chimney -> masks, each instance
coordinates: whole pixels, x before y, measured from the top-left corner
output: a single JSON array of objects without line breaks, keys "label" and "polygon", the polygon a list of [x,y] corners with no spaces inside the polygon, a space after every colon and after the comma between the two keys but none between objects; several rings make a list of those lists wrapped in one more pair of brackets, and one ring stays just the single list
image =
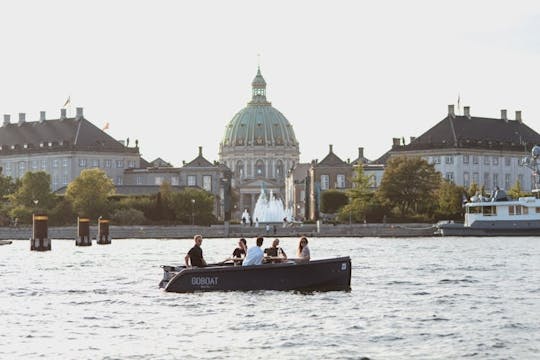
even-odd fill
[{"label": "chimney", "polygon": [[364,149],[363,147],[359,147],[358,150],[358,157],[360,160],[364,158]]},{"label": "chimney", "polygon": [[400,146],[400,140],[401,142],[400,138],[394,138],[392,139],[393,143],[393,146]]},{"label": "chimney", "polygon": [[19,119],[18,124],[21,125],[25,122],[25,113],[19,113]]},{"label": "chimney", "polygon": [[522,116],[521,111],[515,111],[515,119],[518,123],[522,123]]},{"label": "chimney", "polygon": [[347,164],[350,164],[350,158],[347,158]]},{"label": "chimney", "polygon": [[448,116],[455,117],[454,105],[452,104],[453,105],[448,105]]},{"label": "chimney", "polygon": [[76,110],[76,120],[80,120],[83,119],[83,108],[81,107],[77,107]]},{"label": "chimney", "polygon": [[505,121],[508,121],[507,115],[507,111],[506,109],[502,109],[501,112],[501,119]]},{"label": "chimney", "polygon": [[65,108],[63,108],[61,109],[60,120],[65,120],[67,117],[67,112]]},{"label": "chimney", "polygon": [[332,153],[333,151],[333,146],[331,143],[329,146],[329,153]]},{"label": "chimney", "polygon": [[10,124],[10,114],[4,114],[3,126],[6,126]]},{"label": "chimney", "polygon": [[46,112],[44,111],[40,111],[40,122],[44,122],[46,118]]},{"label": "chimney", "polygon": [[470,117],[470,106],[465,106],[464,109],[464,116],[470,119],[471,115]]},{"label": "chimney", "polygon": [[203,156],[203,152],[202,151],[203,147],[201,146],[197,147],[199,148],[199,156],[203,157],[201,156]]}]

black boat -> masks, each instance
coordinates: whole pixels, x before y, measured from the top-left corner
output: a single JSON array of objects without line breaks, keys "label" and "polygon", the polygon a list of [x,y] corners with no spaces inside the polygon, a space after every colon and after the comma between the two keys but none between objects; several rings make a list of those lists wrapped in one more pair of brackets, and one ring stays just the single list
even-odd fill
[{"label": "black boat", "polygon": [[349,256],[329,259],[315,260],[304,263],[297,263],[293,261],[281,263],[245,266],[230,264],[217,264],[200,268],[191,268],[168,266],[161,266],[164,270],[164,277],[159,285],[164,291],[182,293],[200,291],[238,291],[261,290],[273,290],[286,291],[290,290],[307,291],[323,291],[350,290],[351,272],[351,260]]}]

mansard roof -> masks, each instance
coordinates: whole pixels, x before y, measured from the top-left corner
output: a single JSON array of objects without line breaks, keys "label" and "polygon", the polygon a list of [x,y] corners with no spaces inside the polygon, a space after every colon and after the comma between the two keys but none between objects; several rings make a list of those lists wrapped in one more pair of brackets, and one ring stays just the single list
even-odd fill
[{"label": "mansard roof", "polygon": [[31,152],[44,151],[56,151],[62,148],[69,150],[78,150],[99,151],[134,152],[138,153],[138,148],[128,148],[84,118],[72,118],[14,123],[4,123],[0,128],[0,152],[5,153]]},{"label": "mansard roof", "polygon": [[522,119],[515,120],[488,118],[482,117],[461,116],[450,114],[423,134],[406,145],[400,145],[395,142],[392,151],[398,151],[417,150],[443,148],[473,148],[503,150],[511,150],[522,151],[526,148],[528,149],[536,144],[540,144],[540,135],[520,120]]}]

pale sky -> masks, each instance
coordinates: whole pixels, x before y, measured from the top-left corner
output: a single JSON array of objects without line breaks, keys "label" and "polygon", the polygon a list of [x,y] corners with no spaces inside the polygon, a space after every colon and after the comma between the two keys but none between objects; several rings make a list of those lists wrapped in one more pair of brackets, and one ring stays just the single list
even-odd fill
[{"label": "pale sky", "polygon": [[250,101],[252,80],[257,70],[257,54],[261,54],[261,70],[268,84],[266,97],[290,120],[300,144],[301,162],[324,157],[331,142],[335,153],[343,159],[356,157],[358,147],[363,145],[367,157],[374,160],[390,148],[392,137],[418,136],[446,116],[448,104],[456,103],[460,93],[462,105],[469,105],[473,116],[498,117],[501,109],[508,109],[511,120],[515,110],[522,110],[524,122],[540,132],[540,3],[532,1],[117,1],[71,1],[16,1],[0,3],[1,21],[0,114],[26,112],[28,121],[39,120],[39,110],[47,110],[47,118],[58,118],[60,109],[69,95],[74,107],[84,107],[85,117],[99,127],[110,122],[109,134],[118,139],[138,139],[143,157],[150,161],[159,156],[177,166],[194,158],[200,144],[209,160],[218,160],[218,148],[227,122]]}]

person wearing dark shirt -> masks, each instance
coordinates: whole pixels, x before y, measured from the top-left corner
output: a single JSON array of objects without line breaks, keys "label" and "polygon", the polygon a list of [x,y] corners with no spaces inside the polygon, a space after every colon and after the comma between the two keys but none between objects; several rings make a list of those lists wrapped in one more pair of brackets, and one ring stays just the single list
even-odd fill
[{"label": "person wearing dark shirt", "polygon": [[280,246],[279,248],[279,239],[275,239],[273,242],[271,247],[264,250],[264,253],[269,257],[281,257],[284,259],[282,260],[275,259],[271,261],[273,262],[280,262],[287,259],[287,255],[286,254]]},{"label": "person wearing dark shirt", "polygon": [[194,238],[195,245],[189,250],[185,257],[185,261],[186,267],[203,267],[207,265],[203,257],[203,252],[201,246],[203,240],[201,235],[195,235]]},{"label": "person wearing dark shirt", "polygon": [[242,263],[242,259],[246,256],[247,250],[247,243],[245,239],[241,238],[238,243],[238,247],[234,249],[232,256],[235,259],[239,259],[234,261],[236,266],[236,264],[240,264]]}]

